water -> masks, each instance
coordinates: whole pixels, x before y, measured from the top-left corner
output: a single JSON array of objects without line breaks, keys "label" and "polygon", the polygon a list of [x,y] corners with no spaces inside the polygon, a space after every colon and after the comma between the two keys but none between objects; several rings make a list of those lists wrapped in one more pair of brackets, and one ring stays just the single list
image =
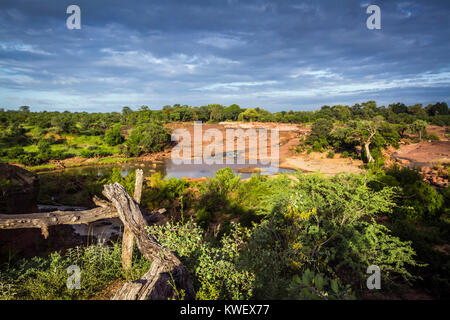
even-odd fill
[{"label": "water", "polygon": [[[293,170],[280,168],[268,165],[264,165],[260,163],[254,164],[244,163],[246,164],[215,164],[209,165],[204,163],[202,164],[183,164],[177,165],[173,163],[171,159],[166,159],[163,161],[156,161],[152,162],[146,161],[139,161],[122,164],[116,164],[100,166],[91,166],[65,169],[64,172],[69,172],[82,174],[85,173],[94,174],[98,176],[102,176],[109,170],[114,167],[122,168],[122,175],[126,176],[128,172],[137,169],[142,169],[147,177],[156,172],[160,172],[162,176],[181,178],[185,177],[192,178],[213,177],[218,170],[229,166],[236,174],[241,174],[241,178],[244,179],[250,178],[253,173],[239,173],[237,169],[261,168],[260,175],[270,175],[287,172],[293,172]],[[54,174],[52,171],[41,174]]]}]

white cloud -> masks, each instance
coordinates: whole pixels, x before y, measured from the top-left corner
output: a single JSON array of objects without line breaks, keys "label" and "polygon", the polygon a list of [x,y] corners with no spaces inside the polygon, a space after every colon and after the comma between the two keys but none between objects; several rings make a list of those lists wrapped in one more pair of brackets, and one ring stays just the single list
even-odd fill
[{"label": "white cloud", "polygon": [[212,36],[206,37],[197,41],[197,43],[201,44],[215,47],[221,49],[228,49],[239,46],[245,45],[246,42],[238,38],[228,36],[220,35],[214,35],[216,36]]},{"label": "white cloud", "polygon": [[273,85],[278,83],[278,81],[254,81],[252,82],[239,82],[221,83],[217,83],[197,88],[191,90],[202,91],[225,90],[237,91],[241,89],[243,87],[253,87],[258,86]]},{"label": "white cloud", "polygon": [[2,42],[4,43],[0,43],[0,50],[7,51],[15,51],[26,52],[35,54],[46,55],[52,55],[52,54],[46,51],[40,49],[35,46],[26,44],[16,43],[6,42]]},{"label": "white cloud", "polygon": [[311,77],[319,79],[322,78],[330,78],[341,79],[341,76],[336,73],[329,71],[329,69],[316,69],[316,70],[308,68],[301,68],[293,71],[289,77],[292,78],[298,78],[303,76],[307,77]]},{"label": "white cloud", "polygon": [[199,56],[197,55],[189,56],[185,54],[174,54],[170,56],[162,58],[155,57],[151,52],[137,51],[118,51],[107,48],[100,51],[107,54],[107,55],[96,62],[94,64],[101,66],[122,67],[126,67],[140,70],[144,70],[156,72],[163,76],[165,75],[169,75],[193,74],[203,67],[220,66],[233,64],[237,64],[238,62],[224,58],[208,55],[210,56]]}]

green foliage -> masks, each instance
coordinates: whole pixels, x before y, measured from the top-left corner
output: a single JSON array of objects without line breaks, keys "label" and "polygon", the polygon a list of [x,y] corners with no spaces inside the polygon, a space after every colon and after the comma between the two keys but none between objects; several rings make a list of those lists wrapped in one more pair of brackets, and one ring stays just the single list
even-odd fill
[{"label": "green foliage", "polygon": [[96,146],[85,149],[84,149],[80,151],[80,155],[85,158],[104,157],[111,156],[112,154],[110,151],[106,150],[103,148],[99,148]]},{"label": "green foliage", "polygon": [[[315,175],[306,175],[296,173],[297,182],[281,179],[279,186],[260,203],[269,210],[269,224],[263,222],[253,234],[266,238],[265,242],[259,239],[255,248],[251,240],[249,245],[252,249],[249,254],[255,253],[249,260],[256,264],[259,260],[255,257],[263,248],[267,251],[264,255],[271,256],[264,263],[273,260],[283,262],[284,266],[270,266],[270,270],[277,273],[271,276],[278,283],[285,283],[282,279],[287,267],[292,272],[304,273],[307,269],[328,274],[334,279],[338,273],[349,283],[364,281],[365,268],[372,264],[378,263],[383,272],[401,274],[406,281],[415,279],[405,267],[416,265],[412,257],[414,253],[409,244],[401,241],[389,234],[387,230],[375,223],[371,218],[379,214],[391,212],[393,205],[393,190],[385,188],[377,192],[371,191],[362,176],[342,175],[328,179]],[[282,288],[272,284],[274,292],[283,292]],[[255,284],[256,292],[264,287]],[[261,269],[263,265],[255,265],[255,270]],[[282,243],[287,244],[287,248],[283,249]],[[379,249],[385,250],[380,254]]]},{"label": "green foliage", "polygon": [[449,222],[441,221],[429,223],[425,222],[418,223],[408,220],[395,220],[391,227],[392,233],[405,241],[411,241],[411,245],[417,253],[417,259],[428,265],[415,272],[420,272],[421,279],[417,282],[418,286],[421,290],[425,290],[433,294],[433,296],[439,299],[448,299],[450,296],[450,280],[448,276],[450,272],[450,263],[447,252],[437,249],[440,247],[445,247],[448,241],[449,235]]},{"label": "green foliage", "polygon": [[227,167],[228,168],[221,169],[216,172],[214,177],[210,179],[204,184],[200,186],[197,208],[198,214],[201,219],[199,220],[205,224],[208,222],[207,218],[211,218],[214,212],[221,210],[224,211],[230,210],[232,205],[228,196],[238,188],[240,183],[240,175],[236,176],[233,171],[233,170]]},{"label": "green foliage", "polygon": [[111,146],[115,146],[120,144],[124,142],[125,139],[124,138],[121,133],[121,129],[122,129],[120,124],[115,124],[112,129],[106,131],[105,134],[104,138],[106,143]]},{"label": "green foliage", "polygon": [[143,126],[139,126],[132,131],[130,136],[125,142],[125,147],[124,151],[126,155],[131,156],[138,156],[143,153],[160,152],[170,141],[170,136],[160,124],[155,123],[151,123]]},{"label": "green foliage", "polygon": [[195,280],[194,286],[197,294],[196,299],[203,300],[232,299],[235,300],[248,299],[252,297],[252,292],[254,277],[251,273],[240,268],[238,264],[239,255],[245,242],[245,238],[249,236],[249,232],[236,225],[232,225],[230,234],[223,237],[219,243],[215,245],[212,243],[204,240],[204,232],[191,219],[184,224],[178,223],[169,223],[164,226],[151,226],[147,228],[148,232],[156,237],[163,246],[177,253],[193,276]]},{"label": "green foliage", "polygon": [[328,139],[333,128],[333,120],[326,118],[320,118],[313,123],[310,134],[306,141],[309,144],[313,146],[313,151],[318,152],[323,152],[323,148],[329,145]]},{"label": "green foliage", "polygon": [[333,159],[335,155],[334,150],[333,152],[332,150],[328,152],[327,157],[328,158]]},{"label": "green foliage", "polygon": [[302,278],[295,274],[288,290],[290,299],[309,300],[351,300],[355,299],[350,287],[350,285],[344,286],[339,279],[330,279],[325,275],[320,273],[316,274],[308,269],[302,274]]},{"label": "green foliage", "polygon": [[422,180],[422,176],[418,170],[405,167],[394,166],[385,172],[380,172],[376,179],[379,182],[373,181],[371,185],[374,189],[379,189],[386,186],[396,187],[397,193],[396,202],[397,206],[396,211],[389,216],[395,219],[401,219],[406,218],[415,220],[422,219],[430,219],[439,217],[444,203],[444,199],[442,195],[437,192],[434,188]]},{"label": "green foliage", "polygon": [[118,183],[122,185],[125,189],[129,195],[133,196],[134,192],[136,177],[136,175],[135,170],[130,171],[124,176],[123,177],[122,172],[121,168],[120,168],[114,167],[116,168],[112,168],[112,171],[110,175],[102,180],[102,184],[109,184]]},{"label": "green foliage", "polygon": [[144,204],[150,209],[156,209],[162,206],[168,209],[172,208],[176,209],[188,206],[190,199],[188,191],[189,184],[186,180],[173,178],[168,179],[168,178],[163,179],[160,173],[156,172],[150,176],[150,187],[143,193],[142,202]]},{"label": "green foliage", "polygon": [[[121,279],[137,280],[150,266],[149,262],[137,252],[135,253],[132,270],[128,273],[122,272],[121,257],[121,243],[117,242],[110,246],[99,246],[77,247],[69,250],[63,255],[56,252],[45,258],[36,257],[28,260],[21,260],[16,265],[8,267],[0,273],[0,299],[23,299],[44,300],[87,299],[97,294],[114,280]],[[67,268],[72,265],[80,267],[81,273],[80,290],[68,289],[67,284],[68,277]]]},{"label": "green foliage", "polygon": [[427,122],[422,120],[416,120],[415,122],[411,124],[409,128],[410,132],[417,134],[420,140],[421,140],[425,132],[426,132]]}]

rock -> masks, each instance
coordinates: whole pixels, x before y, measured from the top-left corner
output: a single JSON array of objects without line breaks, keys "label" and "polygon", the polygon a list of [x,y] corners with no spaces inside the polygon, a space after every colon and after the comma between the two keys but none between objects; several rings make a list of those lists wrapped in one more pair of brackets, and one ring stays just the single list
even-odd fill
[{"label": "rock", "polygon": [[0,164],[0,213],[5,214],[14,214],[33,213],[38,212],[37,203],[37,199],[39,192],[39,179],[37,175],[22,168],[17,166],[1,163]]},{"label": "rock", "polygon": [[162,208],[158,210],[159,215],[160,214],[162,214],[166,213],[167,210],[164,208]]},{"label": "rock", "polygon": [[424,174],[428,174],[432,171],[431,170],[429,167],[423,166],[425,167],[421,167],[423,168],[421,169]]}]

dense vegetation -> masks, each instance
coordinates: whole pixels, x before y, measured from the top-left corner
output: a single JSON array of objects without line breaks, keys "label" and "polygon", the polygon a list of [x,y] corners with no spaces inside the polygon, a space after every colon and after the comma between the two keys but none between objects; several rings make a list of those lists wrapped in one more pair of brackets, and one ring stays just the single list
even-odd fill
[{"label": "dense vegetation", "polygon": [[[447,255],[434,247],[447,243],[449,229],[448,206],[450,199],[449,189],[439,192],[431,188],[425,194],[421,190],[427,186],[414,170],[396,168],[382,173],[370,171],[363,175],[340,175],[330,178],[299,173],[270,178],[254,174],[249,181],[242,181],[229,168],[220,170],[205,183],[191,182],[181,179],[164,179],[156,172],[143,190],[142,205],[148,209],[167,207],[171,222],[161,226],[151,226],[148,230],[165,246],[178,253],[194,279],[198,299],[348,299],[373,297],[402,298],[413,290],[427,293],[437,298],[448,298],[448,282],[449,268]],[[113,281],[129,279],[120,269],[120,246],[114,244],[108,250],[98,245],[70,250],[64,254],[55,253],[47,258],[37,258],[12,262],[2,268],[0,281],[2,298],[84,298],[98,295],[100,290]],[[134,171],[123,178],[119,169],[114,169],[106,176],[87,179],[84,183],[93,194],[99,194],[101,183],[119,181],[131,194],[134,186]],[[74,293],[65,288],[64,268],[71,264],[78,264],[82,267],[83,291]],[[374,292],[366,289],[366,270],[369,265],[376,265],[381,269],[382,289]],[[148,266],[140,255],[136,254],[134,279]],[[417,196],[422,197],[415,204],[409,203]]]},{"label": "dense vegetation", "polygon": [[[160,110],[150,110],[146,105],[135,111],[128,107],[123,108],[122,113],[114,112],[109,113],[31,112],[29,106],[21,106],[18,111],[0,109],[0,161],[17,162],[30,166],[42,165],[50,160],[60,160],[77,156],[86,158],[105,157],[124,155],[130,157],[163,150],[170,142],[170,137],[162,125],[169,122],[198,120],[205,122],[234,121],[255,121],[312,124],[312,132],[306,143],[306,152],[328,150],[331,158],[335,152],[343,152],[347,155],[360,158],[370,162],[378,158],[382,149],[388,145],[398,146],[398,141],[408,133],[415,135],[418,139],[439,139],[426,133],[427,124],[450,125],[450,116],[448,106],[445,102],[433,104],[424,107],[420,105],[407,106],[401,103],[378,107],[374,100],[351,106],[324,106],[318,111],[284,111],[274,113],[258,108],[243,109],[234,104],[227,107],[216,104],[198,107],[191,107],[184,105],[165,106]],[[363,151],[360,155],[354,151],[355,146],[363,146]]]},{"label": "dense vegetation", "polygon": [[[102,161],[125,161],[143,154],[161,151],[170,144],[170,136],[162,124],[177,121],[264,121],[309,124],[312,132],[298,147],[298,152],[326,152],[331,159],[338,153],[367,161],[367,170],[358,175],[342,174],[329,178],[316,174],[292,173],[270,178],[256,174],[244,182],[228,168],[217,171],[216,175],[203,183],[164,177],[158,173],[153,174],[144,187],[141,204],[147,211],[166,207],[169,221],[166,225],[152,226],[147,229],[165,246],[178,254],[193,277],[198,299],[319,299],[404,298],[416,294],[425,294],[434,298],[449,299],[449,266],[448,256],[450,188],[431,187],[417,170],[398,167],[384,168],[382,152],[387,146],[398,147],[400,140],[407,137],[412,141],[439,139],[425,131],[428,124],[449,126],[450,114],[446,103],[407,106],[401,103],[379,107],[372,101],[352,106],[325,106],[316,111],[295,111],[271,113],[259,108],[242,109],[237,104],[226,107],[219,105],[193,107],[177,105],[151,111],[146,105],[135,111],[125,106],[121,113],[30,112],[30,108],[25,106],[18,111],[0,110],[0,160],[35,166],[71,157],[98,158]],[[120,240],[107,246],[92,245],[23,260],[18,256],[2,259],[0,269],[0,299],[82,299],[103,296],[103,290],[114,283],[139,278],[150,265],[136,250],[133,271],[124,273],[120,266]],[[103,176],[65,172],[56,175],[41,175],[39,203],[92,206],[91,200],[94,195],[100,196],[104,183],[120,182],[131,195],[134,188],[134,171],[123,177],[120,168],[106,169]],[[66,286],[66,267],[77,264],[82,270],[82,290],[68,290]],[[376,264],[381,270],[382,290],[368,290],[366,286],[366,268]]]}]

